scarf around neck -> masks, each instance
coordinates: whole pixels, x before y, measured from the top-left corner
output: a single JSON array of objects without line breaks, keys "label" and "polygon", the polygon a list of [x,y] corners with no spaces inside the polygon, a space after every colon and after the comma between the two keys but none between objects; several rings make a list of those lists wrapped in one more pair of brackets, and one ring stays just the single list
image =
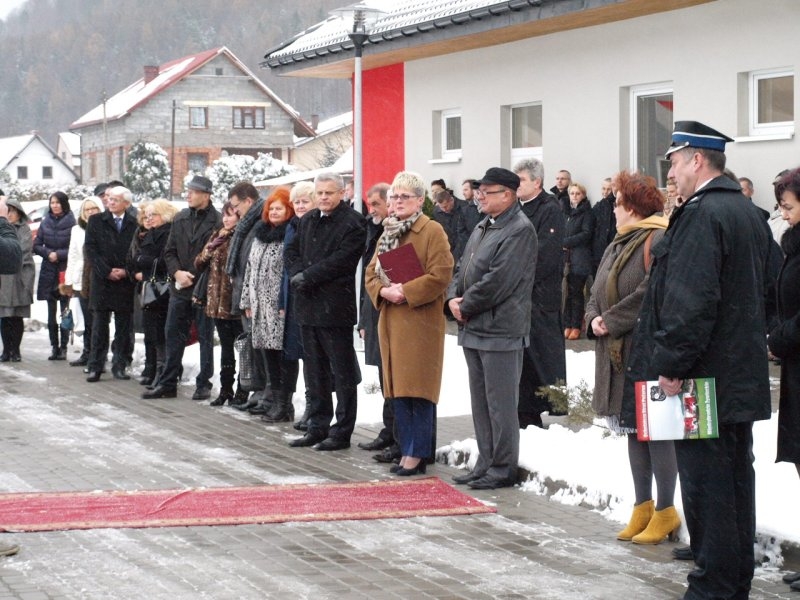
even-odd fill
[{"label": "scarf around neck", "polygon": [[[606,285],[606,297],[609,308],[617,304],[620,299],[618,287],[619,274],[639,247],[643,245],[656,229],[665,230],[669,222],[665,217],[658,215],[653,215],[637,222],[619,227],[618,232],[611,244],[622,247],[611,266]],[[609,352],[612,365],[618,373],[622,373],[623,365],[622,351],[623,347],[623,338],[612,338],[609,342]],[[649,269],[649,265],[645,265],[645,270]]]},{"label": "scarf around neck", "polygon": [[391,282],[381,266],[380,261],[380,255],[388,251],[398,248],[400,244],[400,238],[409,231],[418,218],[423,214],[421,210],[404,220],[397,219],[393,216],[387,217],[383,222],[383,233],[379,239],[377,248],[378,258],[376,261],[375,270],[377,275],[385,287],[391,286]]}]

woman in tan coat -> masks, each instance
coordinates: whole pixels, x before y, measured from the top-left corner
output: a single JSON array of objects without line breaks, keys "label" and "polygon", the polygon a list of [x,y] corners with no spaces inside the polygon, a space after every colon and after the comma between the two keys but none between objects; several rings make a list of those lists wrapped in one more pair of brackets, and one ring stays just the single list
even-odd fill
[{"label": "woman in tan coat", "polygon": [[[657,544],[681,525],[673,504],[677,473],[673,441],[638,442],[636,430],[620,426],[625,369],[631,351],[633,332],[648,283],[651,246],[662,237],[668,223],[667,219],[659,214],[663,209],[664,200],[653,178],[639,173],[620,172],[612,183],[616,191],[615,215],[618,233],[605,252],[597,272],[586,309],[587,337],[596,340],[596,363],[593,407],[598,416],[605,416],[610,430],[628,437],[628,452],[636,499],[632,517],[627,527],[617,535],[617,539],[642,544]],[[655,475],[658,497],[654,504],[652,493],[652,480]]]},{"label": "woman in tan coat", "polygon": [[[433,454],[431,446],[434,406],[438,403],[443,365],[445,324],[443,308],[445,291],[452,277],[453,261],[447,236],[442,227],[421,212],[426,190],[423,179],[415,173],[401,172],[394,179],[390,197],[393,215],[384,220],[384,232],[378,242],[377,250],[366,270],[366,290],[379,313],[378,330],[383,371],[385,397],[392,400],[398,439],[402,454],[399,464],[391,468],[397,475],[406,476],[425,473],[426,465],[424,459]],[[392,278],[380,259],[380,255],[411,244],[423,274],[412,278],[396,275]]]}]

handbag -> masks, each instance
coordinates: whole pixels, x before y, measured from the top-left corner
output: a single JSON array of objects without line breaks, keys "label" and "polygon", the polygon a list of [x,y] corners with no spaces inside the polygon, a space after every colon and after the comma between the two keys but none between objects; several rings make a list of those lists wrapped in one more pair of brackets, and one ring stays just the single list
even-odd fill
[{"label": "handbag", "polygon": [[192,297],[192,304],[202,307],[206,305],[208,284],[208,274],[210,269],[207,268],[198,275],[195,281]]},{"label": "handbag", "polygon": [[234,343],[234,347],[238,354],[238,370],[239,386],[243,391],[250,392],[261,390],[267,385],[255,364],[252,343],[252,334],[249,332],[244,332],[238,336]]},{"label": "handbag", "polygon": [[168,277],[163,280],[156,278],[157,258],[153,264],[152,272],[149,279],[142,281],[140,293],[140,301],[142,308],[150,307],[168,300],[169,288],[172,280]]},{"label": "handbag", "polygon": [[60,329],[67,331],[72,331],[74,328],[74,321],[73,317],[72,310],[67,306],[61,314]]}]

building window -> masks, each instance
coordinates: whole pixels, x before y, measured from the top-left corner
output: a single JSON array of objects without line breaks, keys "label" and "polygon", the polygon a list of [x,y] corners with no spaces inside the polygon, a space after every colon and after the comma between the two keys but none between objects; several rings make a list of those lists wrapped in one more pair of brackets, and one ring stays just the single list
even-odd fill
[{"label": "building window", "polygon": [[17,169],[17,179],[28,179],[28,168],[25,166],[18,166]]},{"label": "building window", "polygon": [[53,177],[53,170],[52,166],[43,166],[42,169],[42,179],[52,179]]},{"label": "building window", "polygon": [[191,106],[189,110],[190,124],[190,128],[208,128],[208,107]]},{"label": "building window", "polygon": [[749,72],[749,135],[753,136],[776,135],[790,135],[794,133],[794,79],[791,69],[773,69],[771,70]]},{"label": "building window", "polygon": [[442,117],[442,158],[460,158],[462,153],[461,124],[461,116],[460,112],[452,111],[444,111]]},{"label": "building window", "polygon": [[223,68],[219,67],[218,67],[216,68],[215,69],[215,76],[222,76],[224,73]]},{"label": "building window", "polygon": [[209,161],[209,155],[206,153],[187,153],[187,162],[188,170],[191,172],[201,173],[205,171]]},{"label": "building window", "polygon": [[631,88],[631,169],[654,177],[661,188],[665,185],[670,163],[664,159],[664,154],[671,142],[671,134],[673,127],[673,93],[671,88],[659,85]]},{"label": "building window", "polygon": [[233,129],[265,129],[265,112],[263,107],[233,107]]},{"label": "building window", "polygon": [[542,107],[539,103],[514,106],[510,106],[511,150],[511,165],[515,164],[520,160],[527,158],[533,158],[542,159]]}]

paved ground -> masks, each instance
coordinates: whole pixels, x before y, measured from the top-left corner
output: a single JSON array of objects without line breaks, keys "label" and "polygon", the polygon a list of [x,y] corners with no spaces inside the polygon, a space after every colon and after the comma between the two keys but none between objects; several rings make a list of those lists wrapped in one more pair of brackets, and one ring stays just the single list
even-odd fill
[{"label": "paved ground", "polygon": [[[498,508],[496,515],[248,526],[105,530],[2,534],[0,541],[18,541],[23,548],[19,555],[0,560],[0,599],[195,599],[462,598],[466,599],[501,598],[675,599],[682,595],[688,564],[670,560],[671,542],[648,548],[615,541],[616,526],[585,507],[564,505],[514,488],[473,494]],[[61,491],[107,489],[154,489],[315,481],[347,481],[392,477],[365,452],[356,448],[332,454],[288,447],[286,441],[296,435],[289,425],[266,426],[229,408],[217,409],[188,399],[193,387],[183,387],[177,400],[143,401],[135,381],[86,384],[81,369],[46,360],[48,348],[27,341],[23,347],[24,363],[0,365],[0,440],[1,444],[0,491]],[[759,568],[751,598],[796,598],[780,580],[781,571]],[[439,419],[439,444],[472,436],[470,418]],[[428,471],[448,482],[455,469],[437,463]],[[352,442],[371,439],[376,431],[359,428]],[[800,564],[786,564],[787,569],[800,571]]]}]

